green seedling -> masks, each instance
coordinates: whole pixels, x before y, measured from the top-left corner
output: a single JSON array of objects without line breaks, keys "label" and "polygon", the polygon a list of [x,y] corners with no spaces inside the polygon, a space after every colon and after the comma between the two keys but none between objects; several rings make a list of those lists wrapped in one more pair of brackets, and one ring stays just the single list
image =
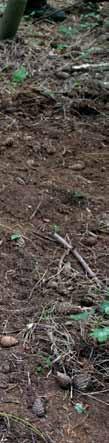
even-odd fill
[{"label": "green seedling", "polygon": [[74,407],[76,411],[80,414],[84,413],[85,411],[86,413],[86,410],[82,403],[76,403]]},{"label": "green seedling", "polygon": [[11,236],[11,240],[13,241],[16,241],[20,239],[21,238],[21,234],[20,234],[16,232],[17,233],[13,233]]},{"label": "green seedling", "polygon": [[18,69],[19,70],[14,71],[13,75],[12,76],[12,82],[19,84],[20,82],[20,84],[24,82],[23,81],[28,77],[28,72],[23,66]]},{"label": "green seedling", "polygon": [[43,358],[44,366],[49,369],[51,369],[52,365],[52,359],[50,355],[47,356]]},{"label": "green seedling", "polygon": [[74,314],[72,314],[69,316],[70,320],[77,321],[84,321],[88,319],[90,315],[92,315],[96,312],[94,311],[96,310],[92,309],[89,311],[84,311],[80,313]]},{"label": "green seedling", "polygon": [[109,301],[104,301],[104,302],[100,304],[99,308],[101,313],[108,315],[109,315]]},{"label": "green seedling", "polygon": [[91,336],[89,337],[95,338],[98,342],[102,343],[107,341],[108,339],[109,341],[109,327],[104,327],[102,328],[96,328],[93,332],[89,334]]},{"label": "green seedling", "polygon": [[44,367],[42,365],[38,365],[36,368],[36,373],[40,375],[43,375],[44,371]]},{"label": "green seedling", "polygon": [[42,363],[39,365],[37,365],[36,370],[37,374],[43,375],[44,374],[44,370],[47,369],[51,369],[52,365],[52,359],[50,355],[46,356],[41,355],[42,359]]},{"label": "green seedling", "polygon": [[59,28],[59,32],[63,34],[67,37],[72,37],[72,36],[77,34],[78,32],[78,28],[76,27],[67,26],[61,25]]},{"label": "green seedling", "polygon": [[86,203],[87,199],[86,195],[80,191],[72,191],[71,189],[70,193],[69,191],[67,195],[69,200],[72,204],[78,205],[76,204],[83,205]]},{"label": "green seedling", "polygon": [[57,224],[53,224],[52,227],[52,231],[55,233],[59,233],[60,231],[60,226]]}]

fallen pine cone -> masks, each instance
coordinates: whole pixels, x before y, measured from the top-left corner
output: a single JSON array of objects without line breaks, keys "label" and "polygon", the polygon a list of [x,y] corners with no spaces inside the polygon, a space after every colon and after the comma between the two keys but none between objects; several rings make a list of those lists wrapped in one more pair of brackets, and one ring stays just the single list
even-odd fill
[{"label": "fallen pine cone", "polygon": [[88,371],[83,371],[85,370],[78,372],[80,373],[75,374],[73,381],[74,386],[75,388],[80,390],[81,391],[86,391],[89,387],[91,384],[92,377],[90,372],[89,374]]},{"label": "fallen pine cone", "polygon": [[59,372],[58,370],[56,374],[56,379],[58,382],[60,386],[61,387],[65,389],[69,387],[70,386],[72,381],[71,380],[71,379],[67,374]]},{"label": "fallen pine cone", "polygon": [[72,303],[66,302],[61,302],[56,305],[56,310],[59,314],[63,314],[67,315],[65,314],[75,313],[82,312],[82,310],[81,306],[70,304]]},{"label": "fallen pine cone", "polygon": [[37,397],[34,402],[32,406],[32,411],[36,416],[40,417],[44,417],[46,411],[45,410],[45,405],[43,400],[39,397]]},{"label": "fallen pine cone", "polygon": [[5,336],[0,336],[0,345],[3,347],[9,347],[14,346],[18,344],[18,340],[13,336],[9,336],[3,335]]}]

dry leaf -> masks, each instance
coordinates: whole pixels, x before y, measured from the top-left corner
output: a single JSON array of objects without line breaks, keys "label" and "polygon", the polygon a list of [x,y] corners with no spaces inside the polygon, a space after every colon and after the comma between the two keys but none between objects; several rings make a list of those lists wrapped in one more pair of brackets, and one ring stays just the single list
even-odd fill
[{"label": "dry leaf", "polygon": [[0,336],[0,345],[3,347],[9,347],[14,346],[18,344],[18,340],[13,336],[9,336],[3,335],[5,336]]}]

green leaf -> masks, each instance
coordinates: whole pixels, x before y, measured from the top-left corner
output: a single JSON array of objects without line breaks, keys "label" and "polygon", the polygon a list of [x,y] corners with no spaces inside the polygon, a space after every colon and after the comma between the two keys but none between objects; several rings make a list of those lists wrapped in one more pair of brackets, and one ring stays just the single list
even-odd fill
[{"label": "green leaf", "polygon": [[102,343],[103,342],[107,341],[109,338],[109,327],[106,327],[102,328],[96,328],[91,334],[90,332],[90,336],[98,340],[98,341]]},{"label": "green leaf", "polygon": [[21,83],[26,79],[28,75],[28,71],[22,66],[21,68],[15,71],[14,72],[12,77],[12,81],[16,83]]},{"label": "green leaf", "polygon": [[100,309],[101,313],[106,313],[104,314],[109,315],[109,301],[104,301],[104,302],[100,304]]},{"label": "green leaf", "polygon": [[39,374],[43,374],[44,373],[44,369],[43,366],[39,365],[36,367],[36,372]]},{"label": "green leaf", "polygon": [[11,236],[11,240],[13,241],[16,241],[20,239],[21,237],[21,235],[20,234],[16,232],[17,233],[13,233]]},{"label": "green leaf", "polygon": [[72,314],[68,317],[72,320],[79,321],[83,320],[87,320],[90,315],[94,314],[95,310],[93,309],[89,311],[84,311],[80,313],[76,314]]},{"label": "green leaf", "polygon": [[51,356],[46,356],[48,357],[44,357],[43,362],[44,360],[44,366],[45,366],[50,369],[52,366],[52,360]]},{"label": "green leaf", "polygon": [[62,50],[63,50],[69,47],[69,45],[65,43],[60,43],[52,42],[51,44],[51,48]]},{"label": "green leaf", "polygon": [[90,54],[85,51],[83,52],[81,52],[80,57],[80,59],[89,59],[90,58]]},{"label": "green leaf", "polygon": [[70,37],[73,35],[75,35],[79,32],[78,31],[77,27],[74,27],[61,25],[59,28],[59,32],[65,34],[65,36]]},{"label": "green leaf", "polygon": [[74,407],[76,411],[80,414],[85,412],[85,408],[82,403],[76,403]]},{"label": "green leaf", "polygon": [[60,232],[60,226],[57,224],[53,224],[52,227],[53,232],[58,233]]},{"label": "green leaf", "polygon": [[67,46],[69,45],[62,43],[58,44],[57,45],[57,49],[63,50],[69,47]]}]

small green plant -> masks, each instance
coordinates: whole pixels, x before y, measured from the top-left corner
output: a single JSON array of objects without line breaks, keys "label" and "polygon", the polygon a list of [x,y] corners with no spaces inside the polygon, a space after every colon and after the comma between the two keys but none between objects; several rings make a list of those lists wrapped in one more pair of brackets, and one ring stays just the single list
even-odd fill
[{"label": "small green plant", "polygon": [[57,43],[53,42],[55,43],[51,43],[51,47],[55,49],[57,49],[61,51],[63,51],[69,47],[69,45],[65,43]]},{"label": "small green plant", "polygon": [[102,343],[107,341],[108,339],[109,341],[109,327],[105,327],[101,328],[97,328],[93,330],[94,331],[89,334],[91,336],[89,337],[95,338],[98,342]]},{"label": "small green plant", "polygon": [[44,367],[42,365],[38,365],[36,368],[36,373],[40,375],[43,375],[44,371]]},{"label": "small green plant", "polygon": [[80,414],[85,413],[86,412],[86,408],[84,407],[82,403],[76,403],[74,407],[75,410]]},{"label": "small green plant", "polygon": [[74,191],[70,190],[67,195],[70,203],[73,204],[82,206],[86,204],[87,198],[85,194],[83,192],[79,191]]},{"label": "small green plant", "polygon": [[72,37],[72,36],[77,34],[78,32],[78,28],[76,27],[74,27],[62,25],[59,27],[59,32],[65,35],[65,37]]},{"label": "small green plant", "polygon": [[20,84],[24,82],[23,81],[28,77],[28,72],[23,66],[21,67],[17,70],[15,70],[12,76],[12,82],[19,84],[20,82]]},{"label": "small green plant", "polygon": [[15,234],[14,232],[11,236],[11,241],[16,241],[20,239],[21,238],[21,234],[17,232]]},{"label": "small green plant", "polygon": [[[99,315],[94,317],[95,319],[94,323],[96,326],[93,330],[89,335],[91,337],[95,339],[100,343],[106,342],[109,338],[109,327],[106,327],[102,326],[103,320],[103,315],[109,316],[109,301],[104,301],[98,306],[100,314],[102,315]],[[90,311],[86,311],[88,310],[75,314],[71,314],[69,317],[70,320],[75,321],[85,321],[89,320],[90,316],[93,316],[97,313],[96,308],[92,308]]]},{"label": "small green plant", "polygon": [[108,315],[109,315],[109,301],[104,301],[104,302],[100,304],[99,308],[101,313]]},{"label": "small green plant", "polygon": [[44,365],[46,368],[51,369],[52,365],[52,359],[50,355],[46,356],[43,358]]},{"label": "small green plant", "polygon": [[72,314],[69,316],[70,320],[80,321],[84,321],[88,319],[91,314],[92,316],[95,312],[95,309],[91,309],[90,311],[84,311],[80,313],[74,314]]},{"label": "small green plant", "polygon": [[36,373],[40,375],[43,375],[46,368],[47,369],[51,369],[52,365],[52,357],[50,355],[44,356],[40,353],[39,355],[40,355],[42,362],[39,366],[38,364],[36,368]]},{"label": "small green plant", "polygon": [[55,233],[59,233],[60,231],[60,226],[57,224],[53,224],[52,227],[52,231]]},{"label": "small green plant", "polygon": [[79,58],[81,59],[88,60],[89,59],[92,52],[93,51],[89,49],[91,48],[87,49],[85,49],[85,50],[81,52]]}]

